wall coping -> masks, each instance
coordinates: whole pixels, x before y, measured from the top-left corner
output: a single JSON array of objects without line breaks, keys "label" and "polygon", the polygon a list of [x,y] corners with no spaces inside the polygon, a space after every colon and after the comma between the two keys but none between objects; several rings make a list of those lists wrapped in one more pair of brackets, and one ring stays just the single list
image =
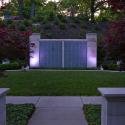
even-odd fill
[{"label": "wall coping", "polygon": [[101,96],[108,97],[125,97],[125,88],[98,88],[98,91],[103,95]]},{"label": "wall coping", "polygon": [[8,88],[0,88],[0,96],[2,96],[7,93],[10,89]]},{"label": "wall coping", "polygon": [[72,41],[70,42],[74,41],[78,41],[76,42],[80,41],[87,42],[87,40],[85,39],[40,39],[40,41],[56,41],[60,42],[65,41]]}]

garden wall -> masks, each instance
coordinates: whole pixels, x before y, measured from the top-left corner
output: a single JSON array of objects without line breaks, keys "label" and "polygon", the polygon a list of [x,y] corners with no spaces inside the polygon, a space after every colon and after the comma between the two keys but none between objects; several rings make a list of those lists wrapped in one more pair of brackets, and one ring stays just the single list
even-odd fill
[{"label": "garden wall", "polygon": [[40,39],[40,34],[36,33],[33,33],[30,37],[30,68],[96,68],[97,66],[97,35],[94,33],[90,33],[86,34],[86,39]]}]

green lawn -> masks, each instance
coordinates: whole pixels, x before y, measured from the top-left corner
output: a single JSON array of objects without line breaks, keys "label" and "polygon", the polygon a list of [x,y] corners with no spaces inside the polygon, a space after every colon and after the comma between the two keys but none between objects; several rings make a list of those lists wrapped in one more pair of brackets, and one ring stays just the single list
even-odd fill
[{"label": "green lawn", "polygon": [[98,91],[97,93],[97,88],[100,87],[125,87],[125,73],[121,72],[118,73],[114,72],[106,72],[86,71],[42,71],[31,71],[27,72],[8,72],[8,77],[6,77],[0,78],[0,87],[9,87],[10,89],[9,95],[27,95],[31,96],[36,95],[59,95],[57,96],[64,95],[99,95]]}]

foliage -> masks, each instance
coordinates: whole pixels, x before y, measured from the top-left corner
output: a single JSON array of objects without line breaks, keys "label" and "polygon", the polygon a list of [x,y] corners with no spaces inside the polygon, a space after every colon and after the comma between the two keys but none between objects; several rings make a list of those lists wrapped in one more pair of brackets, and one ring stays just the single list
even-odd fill
[{"label": "foliage", "polygon": [[19,105],[13,104],[7,104],[7,125],[27,125],[29,119],[33,113],[35,109],[35,106],[32,104],[19,104],[21,105],[17,104]]},{"label": "foliage", "polygon": [[[113,21],[110,25],[108,29],[109,29],[107,34],[106,37],[106,45],[105,45],[107,53],[107,56],[109,56],[116,60],[121,60],[125,62],[125,53],[124,55],[125,51],[125,21],[124,16],[122,17],[121,15],[120,19],[117,19],[117,21]],[[114,1],[113,0],[109,0],[109,4],[110,4],[113,10],[114,11],[119,13],[123,13],[124,15],[125,9],[125,2],[120,0]]]},{"label": "foliage", "polygon": [[0,37],[1,35],[0,40],[0,59],[8,58],[9,59],[19,59],[28,61],[29,55],[29,42],[28,42],[30,31],[20,31],[16,29],[9,29],[5,27],[0,27]]},{"label": "foliage", "polygon": [[125,11],[125,1],[123,0],[107,0],[109,4],[114,11],[120,12]]},{"label": "foliage", "polygon": [[3,8],[5,9],[2,9],[3,12],[7,10],[8,11],[9,11],[11,15],[18,15],[22,18],[34,18],[32,17],[37,16],[44,15],[44,17],[46,16],[50,19],[48,20],[53,20],[53,18],[59,14],[65,16],[63,15],[74,17],[80,14],[81,15],[88,19],[94,20],[90,18],[95,18],[95,13],[101,10],[106,9],[105,2],[104,0],[59,0],[59,2],[56,2],[44,0],[10,0],[12,1]]},{"label": "foliage", "polygon": [[41,70],[34,70],[26,72],[19,72],[21,71],[13,72],[7,72],[8,76],[8,77],[3,78],[5,77],[0,78],[0,87],[10,88],[10,90],[9,95],[22,96],[47,96],[78,96],[82,95],[86,96],[99,95],[98,91],[97,90],[98,87],[125,87],[125,72],[108,72],[88,71],[68,71],[62,70],[61,72],[57,70],[55,71],[44,71],[43,69]]},{"label": "foliage", "polygon": [[66,29],[66,25],[64,23],[60,23],[59,25],[60,29],[65,30]]},{"label": "foliage", "polygon": [[116,21],[111,23],[110,27],[107,29],[109,29],[106,35],[106,40],[105,47],[107,52],[107,56],[109,56],[115,59],[115,60],[119,60],[120,59],[124,61],[125,61],[125,19],[120,19],[122,20]]},{"label": "foliage", "polygon": [[104,62],[102,65],[102,66],[104,69],[105,70],[117,70],[118,67],[117,66],[116,62],[114,63],[110,61],[106,62],[108,63]]},{"label": "foliage", "polygon": [[0,64],[0,70],[8,70],[21,69],[21,65],[17,62],[13,63],[7,64]]},{"label": "foliage", "polygon": [[84,111],[84,113],[88,123],[88,125],[101,125],[101,106],[99,105],[84,105],[83,109]]}]

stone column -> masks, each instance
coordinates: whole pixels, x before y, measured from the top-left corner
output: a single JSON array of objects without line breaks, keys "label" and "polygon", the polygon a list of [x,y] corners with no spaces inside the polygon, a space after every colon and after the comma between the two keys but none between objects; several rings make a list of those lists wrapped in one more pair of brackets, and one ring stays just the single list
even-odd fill
[{"label": "stone column", "polygon": [[97,68],[97,34],[95,33],[88,33],[87,35],[86,33],[87,47],[87,68]]},{"label": "stone column", "polygon": [[10,90],[7,88],[0,88],[0,125],[6,125],[6,93]]},{"label": "stone column", "polygon": [[125,125],[125,88],[98,88],[99,91],[102,95],[105,100],[105,103],[102,110],[102,118],[101,123],[102,121],[101,125]]},{"label": "stone column", "polygon": [[29,39],[30,43],[30,62],[29,60],[30,64],[30,67],[33,68],[39,68],[39,46],[40,38],[40,34],[38,33],[33,33],[30,37]]}]

